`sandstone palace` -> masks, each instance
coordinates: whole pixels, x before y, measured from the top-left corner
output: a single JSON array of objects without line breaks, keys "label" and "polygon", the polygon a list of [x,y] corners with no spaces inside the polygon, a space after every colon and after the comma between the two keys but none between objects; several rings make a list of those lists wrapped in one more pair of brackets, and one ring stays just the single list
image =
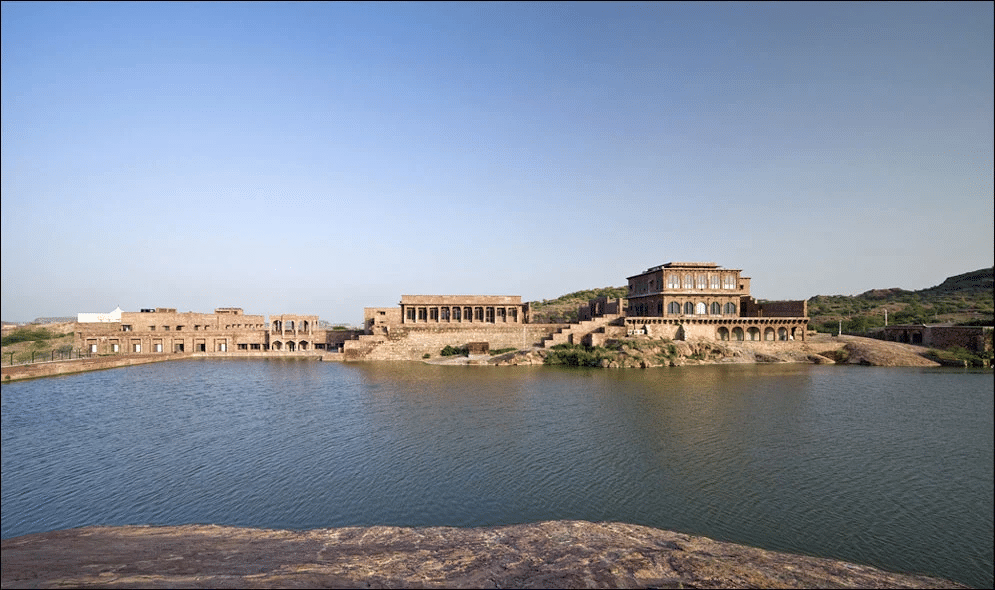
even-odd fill
[{"label": "sandstone palace", "polygon": [[321,328],[317,316],[286,314],[269,316],[244,314],[242,309],[233,307],[219,308],[212,313],[178,312],[172,308],[152,308],[134,312],[117,310],[104,314],[79,313],[76,332],[77,344],[92,354],[174,354],[244,356],[314,355],[331,360],[408,360],[436,354],[445,346],[469,346],[484,351],[488,349],[548,347],[561,343],[600,345],[611,339],[630,338],[731,340],[757,343],[805,340],[808,321],[806,301],[757,302],[750,294],[750,280],[738,269],[728,269],[709,262],[670,262],[629,277],[627,298],[592,300],[578,310],[578,322],[566,324],[531,323],[529,306],[518,296],[402,295],[398,308],[365,308],[363,330],[341,330]]}]

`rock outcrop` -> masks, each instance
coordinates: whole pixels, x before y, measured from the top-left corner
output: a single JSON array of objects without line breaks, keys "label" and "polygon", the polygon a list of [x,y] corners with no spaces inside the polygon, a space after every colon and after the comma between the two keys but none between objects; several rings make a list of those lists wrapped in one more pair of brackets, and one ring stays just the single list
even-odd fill
[{"label": "rock outcrop", "polygon": [[[610,348],[601,348],[598,366],[609,368],[639,368],[709,364],[748,363],[798,363],[829,364],[838,363],[880,366],[940,366],[937,362],[924,356],[928,352],[925,347],[854,336],[831,337],[827,335],[816,335],[804,341],[778,342],[737,342],[696,339],[677,341],[641,337],[620,340]],[[497,356],[485,361],[478,359],[471,364],[522,365],[542,365],[555,349],[534,348]],[[467,364],[465,357],[447,362],[453,364]]]},{"label": "rock outcrop", "polygon": [[962,587],[951,582],[922,576],[891,573],[871,567],[832,560],[774,552],[631,524],[553,521],[491,528],[406,528],[379,526],[293,531],[194,525],[158,527],[89,527],[23,536],[2,541],[2,587],[205,588],[322,587],[425,588],[693,588],[716,587],[789,588],[905,588]]}]

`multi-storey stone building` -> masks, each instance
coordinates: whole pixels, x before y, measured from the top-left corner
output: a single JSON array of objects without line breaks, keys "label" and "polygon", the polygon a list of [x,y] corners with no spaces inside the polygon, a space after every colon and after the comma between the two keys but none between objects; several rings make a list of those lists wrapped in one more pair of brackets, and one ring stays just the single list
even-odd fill
[{"label": "multi-storey stone building", "polygon": [[740,269],[725,269],[712,262],[670,262],[650,269],[628,278],[628,306],[626,322],[629,334],[648,334],[679,339],[690,337],[714,338],[720,340],[783,341],[804,339],[808,321],[806,301],[759,302],[750,296],[750,278],[742,276]]}]

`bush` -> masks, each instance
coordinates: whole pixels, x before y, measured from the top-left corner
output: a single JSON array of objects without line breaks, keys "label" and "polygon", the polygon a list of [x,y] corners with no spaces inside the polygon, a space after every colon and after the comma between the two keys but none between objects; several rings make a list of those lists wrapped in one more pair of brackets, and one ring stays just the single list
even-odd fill
[{"label": "bush", "polygon": [[31,341],[45,340],[62,337],[62,334],[54,334],[43,328],[29,329],[31,328],[20,328],[7,335],[2,337],[2,346],[6,346],[22,342]]},{"label": "bush", "polygon": [[986,366],[986,360],[991,361],[962,347],[954,347],[947,350],[941,350],[931,349],[927,351],[927,356],[945,365],[962,365],[976,367],[982,367]]},{"label": "bush", "polygon": [[550,365],[584,366],[593,367],[601,366],[601,361],[607,359],[612,361],[613,355],[607,349],[600,347],[594,347],[572,344],[559,344],[552,347],[545,360],[545,364]]},{"label": "bush", "polygon": [[440,351],[440,356],[469,356],[469,349],[465,346],[459,347],[455,347],[448,345]]},{"label": "bush", "polygon": [[518,350],[517,348],[511,347],[503,348],[489,351],[489,354],[493,356],[495,355],[499,355]]}]

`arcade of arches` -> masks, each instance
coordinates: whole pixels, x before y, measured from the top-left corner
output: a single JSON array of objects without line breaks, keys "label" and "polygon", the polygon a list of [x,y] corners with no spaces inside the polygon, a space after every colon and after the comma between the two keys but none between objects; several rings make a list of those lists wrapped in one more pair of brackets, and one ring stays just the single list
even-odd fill
[{"label": "arcade of arches", "polygon": [[639,335],[646,334],[678,340],[684,340],[690,337],[705,338],[723,341],[768,341],[766,342],[805,340],[808,318],[747,318],[705,319],[683,318],[630,317],[625,320],[628,335]]}]

